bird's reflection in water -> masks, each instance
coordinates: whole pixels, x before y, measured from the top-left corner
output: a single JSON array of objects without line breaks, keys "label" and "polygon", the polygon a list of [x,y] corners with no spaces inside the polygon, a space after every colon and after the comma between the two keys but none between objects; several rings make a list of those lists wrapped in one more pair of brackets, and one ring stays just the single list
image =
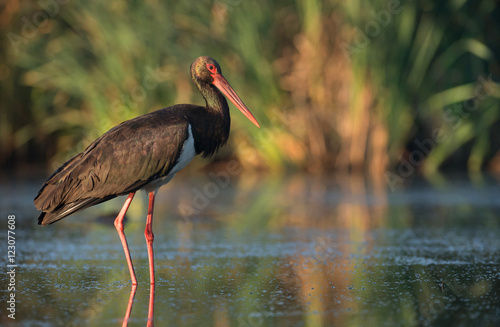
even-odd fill
[{"label": "bird's reflection in water", "polygon": [[148,327],[152,327],[154,324],[153,325],[154,313],[154,304],[155,288],[155,284],[150,284],[150,293],[149,302],[148,317],[148,321],[147,325]]},{"label": "bird's reflection in water", "polygon": [[[129,322],[133,304],[137,289],[137,285],[132,285],[128,302],[125,314],[122,325],[122,327],[124,327],[128,326],[128,322]],[[155,284],[150,284],[149,304],[147,326],[149,327],[153,327],[154,325],[153,321],[154,319],[154,304],[155,288]]]},{"label": "bird's reflection in water", "polygon": [[137,288],[137,287],[138,286],[133,284],[131,289],[130,296],[129,298],[127,307],[123,321],[123,322],[122,326],[124,327],[128,325],[128,321],[129,321],[132,308]]}]

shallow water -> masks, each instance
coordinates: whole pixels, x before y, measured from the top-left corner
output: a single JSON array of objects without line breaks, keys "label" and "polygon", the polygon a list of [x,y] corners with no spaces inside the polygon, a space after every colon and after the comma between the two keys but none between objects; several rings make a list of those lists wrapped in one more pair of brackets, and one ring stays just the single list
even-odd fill
[{"label": "shallow water", "polygon": [[[154,304],[154,323],[158,326],[311,326],[356,325],[370,326],[456,325],[500,326],[500,190],[497,179],[486,176],[475,182],[457,176],[434,185],[417,180],[394,192],[389,191],[384,181],[376,182],[357,177],[323,178],[288,176],[278,179],[260,176],[216,181],[213,176],[188,179],[179,176],[158,193],[154,217],[156,280],[154,297],[151,302],[147,253],[143,234],[147,204],[145,194],[136,196],[128,213],[125,229],[139,282],[128,321],[130,326],[143,326],[147,323],[150,304]],[[12,176],[0,180],[1,234],[7,235],[9,215],[15,215],[15,300],[15,321],[8,317],[9,275],[0,274],[1,325],[27,326],[119,326],[124,321],[131,292],[130,279],[123,252],[113,221],[125,198],[120,198],[81,212],[43,229],[36,225],[36,212],[31,202],[43,179]],[[1,263],[7,271],[7,237],[2,237]]]}]

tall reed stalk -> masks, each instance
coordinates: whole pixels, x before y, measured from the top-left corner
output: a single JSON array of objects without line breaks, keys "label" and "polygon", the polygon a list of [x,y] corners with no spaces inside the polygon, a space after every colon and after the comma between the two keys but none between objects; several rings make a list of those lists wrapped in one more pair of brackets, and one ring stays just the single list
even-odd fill
[{"label": "tall reed stalk", "polygon": [[[329,171],[360,172],[379,178],[388,170],[415,159],[417,151],[426,153],[413,167],[429,174],[448,164],[477,172],[487,166],[500,170],[499,138],[496,131],[499,115],[498,60],[500,51],[498,43],[499,20],[494,19],[495,4],[494,0],[474,1],[424,2],[310,0],[258,2],[227,0],[190,2],[128,1],[87,2],[75,0],[46,11],[38,5],[12,1],[3,7],[1,25],[0,102],[0,163],[4,166],[47,159],[54,167],[83,148],[102,133],[122,121],[171,104],[186,102],[203,103],[189,80],[189,65],[198,55],[210,55],[220,62],[228,79],[262,123],[263,129],[254,129],[235,113],[232,143],[220,156],[236,156],[247,168],[272,170],[301,169],[317,173]],[[32,21],[41,13],[54,14],[38,26]],[[36,31],[27,37],[25,24],[32,24]],[[481,84],[487,93],[479,98],[476,93]],[[424,152],[419,146],[422,142],[428,145]]]}]

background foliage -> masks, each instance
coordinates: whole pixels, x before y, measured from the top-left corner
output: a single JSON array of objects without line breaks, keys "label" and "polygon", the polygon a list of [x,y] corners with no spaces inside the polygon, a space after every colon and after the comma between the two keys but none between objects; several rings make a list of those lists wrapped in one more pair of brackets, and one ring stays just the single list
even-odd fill
[{"label": "background foliage", "polygon": [[204,0],[193,2],[157,1],[122,1],[88,2],[76,0],[50,0],[33,3],[14,0],[0,4],[0,165],[7,167],[29,167],[44,161],[56,166],[83,149],[94,139],[121,121],[176,103],[202,103],[202,98],[192,86],[189,75],[189,64],[200,55],[210,55],[218,60],[226,77],[264,127],[257,130],[237,113],[233,114],[232,144],[215,159],[233,156],[248,168],[274,170],[302,169],[317,173],[329,171],[358,171],[381,177],[388,169],[403,175],[412,170],[431,173],[441,168],[500,170],[499,131],[500,90],[498,83],[500,72],[500,11],[495,0],[411,1],[380,0],[366,1],[311,0],[283,1]]}]

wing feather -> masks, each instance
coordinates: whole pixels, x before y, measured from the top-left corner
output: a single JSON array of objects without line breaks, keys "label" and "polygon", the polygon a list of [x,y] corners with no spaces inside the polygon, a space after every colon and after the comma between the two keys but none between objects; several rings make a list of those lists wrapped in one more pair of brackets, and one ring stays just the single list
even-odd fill
[{"label": "wing feather", "polygon": [[95,141],[83,152],[70,159],[52,174],[42,187],[35,199],[35,206],[40,210],[44,211],[39,219],[39,223],[44,225],[61,219],[75,212],[118,196],[136,191],[153,180],[167,175],[176,163],[188,134],[188,119],[171,110],[163,109],[125,122],[113,128]]}]

